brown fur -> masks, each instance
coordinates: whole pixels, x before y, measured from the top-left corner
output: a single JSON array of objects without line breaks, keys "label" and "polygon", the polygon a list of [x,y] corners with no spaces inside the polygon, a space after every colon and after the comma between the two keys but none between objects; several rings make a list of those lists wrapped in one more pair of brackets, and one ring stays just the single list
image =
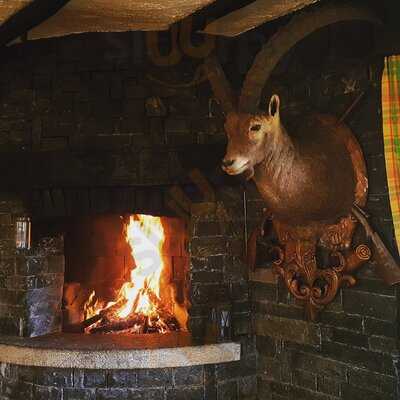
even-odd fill
[{"label": "brown fur", "polygon": [[[354,170],[350,156],[344,143],[335,136],[335,127],[330,119],[326,119],[321,115],[312,115],[294,132],[289,135],[281,123],[279,113],[279,97],[272,96],[268,113],[255,115],[235,113],[228,114],[225,126],[228,138],[228,145],[223,168],[230,174],[245,173],[249,178],[253,178],[270,211],[281,220],[294,225],[301,225],[316,221],[327,222],[335,222],[341,217],[349,214],[354,203],[355,183]],[[256,125],[261,125],[260,130],[251,130]]]}]

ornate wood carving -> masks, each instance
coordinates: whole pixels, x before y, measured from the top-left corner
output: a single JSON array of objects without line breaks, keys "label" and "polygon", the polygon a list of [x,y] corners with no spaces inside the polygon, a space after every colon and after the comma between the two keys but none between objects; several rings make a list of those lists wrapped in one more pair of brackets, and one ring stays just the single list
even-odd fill
[{"label": "ornate wood carving", "polygon": [[[278,274],[284,281],[288,289],[294,297],[304,303],[307,315],[310,319],[315,320],[320,310],[334,300],[339,289],[343,286],[352,286],[357,282],[352,274],[371,258],[371,249],[365,244],[360,244],[355,249],[345,248],[344,243],[353,236],[355,222],[352,216],[348,216],[338,224],[325,226],[323,236],[328,232],[331,240],[322,246],[321,227],[313,226],[300,232],[292,227],[283,225],[276,221],[273,226],[277,229],[281,247],[278,248],[279,259],[273,265],[274,272]],[[322,267],[318,264],[316,253],[318,245],[324,247],[330,252],[330,265]]]}]

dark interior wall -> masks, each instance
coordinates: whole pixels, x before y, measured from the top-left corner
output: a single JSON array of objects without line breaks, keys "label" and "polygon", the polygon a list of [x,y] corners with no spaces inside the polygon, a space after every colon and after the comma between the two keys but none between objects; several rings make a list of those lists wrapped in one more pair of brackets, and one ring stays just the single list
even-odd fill
[{"label": "dark interior wall", "polygon": [[[28,190],[33,200],[34,214],[41,216],[60,216],[111,212],[152,211],[165,211],[163,192],[169,184],[187,182],[187,171],[196,166],[211,170],[216,168],[223,146],[214,146],[215,142],[223,142],[221,116],[214,102],[210,111],[209,99],[213,96],[207,83],[186,88],[174,88],[157,83],[148,76],[163,81],[177,84],[190,81],[201,60],[186,59],[176,67],[156,67],[147,57],[144,34],[140,33],[81,35],[20,45],[4,51],[2,55],[0,86],[0,134],[1,168],[6,172],[3,182],[4,187]],[[168,36],[160,34],[160,47],[169,47]],[[160,99],[160,107],[152,108],[155,98]]]},{"label": "dark interior wall", "polygon": [[[6,171],[5,186],[31,187],[37,216],[60,216],[130,210],[137,198],[137,186],[183,184],[190,195],[195,196],[194,189],[186,186],[186,171],[194,166],[207,167],[214,184],[226,182],[215,172],[223,139],[219,109],[209,108],[210,89],[207,83],[192,88],[172,89],[145,79],[148,72],[160,79],[175,82],[190,81],[197,63],[186,59],[178,68],[157,68],[145,60],[143,34],[128,33],[116,35],[89,35],[31,43],[9,49],[0,66],[0,130],[1,168]],[[397,347],[398,299],[395,289],[387,288],[375,274],[373,262],[360,273],[358,286],[343,291],[316,324],[305,322],[302,311],[283,286],[272,282],[252,284],[252,303],[249,299],[246,269],[240,258],[244,246],[242,188],[222,189],[218,196],[226,205],[232,218],[218,218],[214,208],[199,215],[193,228],[193,258],[191,268],[197,284],[193,291],[197,306],[192,309],[192,329],[204,334],[211,304],[224,307],[228,298],[234,316],[234,336],[243,342],[243,362],[217,367],[221,398],[254,397],[254,373],[256,356],[251,336],[250,309],[252,305],[257,334],[259,389],[259,399],[287,399],[298,398],[393,399],[395,378],[391,355]],[[309,109],[341,115],[362,89],[367,92],[347,120],[360,142],[366,157],[370,182],[368,209],[374,225],[392,251],[396,252],[387,193],[380,121],[380,68],[371,57],[373,53],[372,33],[368,27],[352,24],[353,28],[343,25],[321,31],[296,47],[280,64],[265,89],[263,105],[274,91],[282,97],[283,119],[289,128]],[[254,31],[235,41],[219,41],[218,54],[235,88],[239,88],[255,52],[274,27]],[[262,205],[256,195],[248,199],[249,229],[258,221]],[[146,107],[146,100],[159,95],[167,112],[155,117]]]},{"label": "dark interior wall", "polygon": [[[15,150],[57,150],[66,148],[78,151],[88,147],[100,150],[107,150],[133,147],[137,149],[161,144],[180,145],[199,142],[200,123],[191,123],[195,115],[198,121],[208,116],[207,95],[199,97],[199,88],[177,89],[169,88],[146,79],[146,75],[151,73],[162,81],[179,83],[191,77],[194,67],[190,62],[177,68],[156,68],[147,58],[144,34],[137,32],[120,34],[99,34],[77,35],[64,38],[31,42],[25,45],[14,46],[5,52],[2,64],[2,118],[10,123],[2,126],[2,145]],[[157,95],[164,100],[165,109],[161,113],[161,117],[168,117],[166,123],[156,115],[146,112],[145,100]],[[194,134],[183,138],[182,134],[188,131]],[[161,36],[160,45],[169,45]],[[214,131],[203,129],[203,133],[209,134]]]},{"label": "dark interior wall", "polygon": [[[312,323],[305,320],[302,307],[287,291],[284,285],[273,280],[252,283],[253,313],[258,353],[259,399],[395,399],[397,383],[393,360],[398,350],[398,289],[386,286],[375,271],[376,261],[372,260],[357,276],[358,282],[352,289],[342,289],[333,303],[321,312],[319,321]],[[371,215],[371,223],[381,236],[394,255],[398,259],[390,210],[384,160],[381,114],[380,79],[382,71],[381,58],[375,58],[371,33],[366,26],[355,24],[343,24],[317,32],[290,52],[264,90],[267,99],[271,93],[278,92],[282,99],[283,119],[292,130],[295,126],[295,122],[308,108],[341,116],[361,91],[365,94],[346,120],[359,141],[365,155],[369,178],[369,195],[366,209]]]}]

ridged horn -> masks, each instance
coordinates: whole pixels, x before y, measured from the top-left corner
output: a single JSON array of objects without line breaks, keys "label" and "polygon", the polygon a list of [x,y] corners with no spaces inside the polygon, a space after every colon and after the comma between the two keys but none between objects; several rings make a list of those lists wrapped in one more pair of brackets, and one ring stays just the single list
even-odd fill
[{"label": "ridged horn", "polygon": [[295,45],[307,36],[323,27],[340,22],[356,20],[370,22],[376,24],[382,23],[377,16],[369,9],[361,6],[349,5],[327,4],[326,6],[311,8],[300,13],[293,17],[291,21],[285,26],[278,30],[262,48],[255,58],[251,67],[246,76],[242,89],[239,101],[239,110],[243,112],[248,112],[252,113],[257,111],[261,97],[262,91],[273,70],[285,54]]},{"label": "ridged horn", "polygon": [[227,113],[236,109],[237,101],[231,86],[227,79],[225,74],[219,62],[215,56],[211,56],[206,59],[204,63],[205,71],[209,80],[214,94],[216,98],[221,105],[225,113]]}]

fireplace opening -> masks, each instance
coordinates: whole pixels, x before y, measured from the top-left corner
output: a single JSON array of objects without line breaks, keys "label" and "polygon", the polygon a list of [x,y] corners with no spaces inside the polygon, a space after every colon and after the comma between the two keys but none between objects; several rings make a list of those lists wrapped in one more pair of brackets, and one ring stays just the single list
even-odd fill
[{"label": "fireplace opening", "polygon": [[189,259],[187,251],[187,232],[185,222],[177,218],[142,214],[120,215],[113,214],[79,218],[66,223],[64,234],[65,266],[65,278],[63,300],[63,331],[90,334],[127,334],[164,333],[180,331],[187,331],[188,310],[189,306],[188,295],[188,279]]}]

